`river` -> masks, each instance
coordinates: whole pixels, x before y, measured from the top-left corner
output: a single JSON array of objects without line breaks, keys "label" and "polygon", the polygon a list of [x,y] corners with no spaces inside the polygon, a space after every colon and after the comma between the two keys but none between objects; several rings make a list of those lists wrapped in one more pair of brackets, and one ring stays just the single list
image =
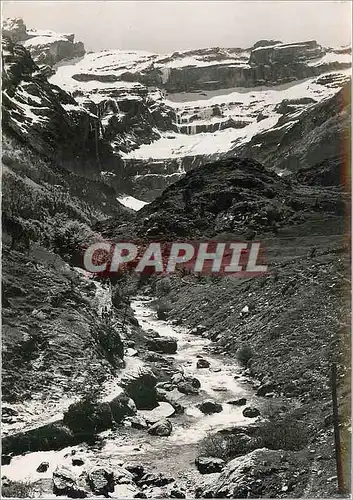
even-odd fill
[{"label": "river", "polygon": [[[258,405],[254,391],[246,382],[245,378],[241,376],[241,368],[234,357],[212,353],[212,342],[205,338],[192,334],[184,327],[174,325],[170,322],[158,320],[152,306],[152,299],[137,296],[132,302],[131,306],[139,323],[144,330],[152,329],[161,335],[174,337],[178,343],[177,353],[173,356],[177,365],[187,375],[196,377],[201,383],[200,393],[196,395],[186,395],[174,390],[173,394],[186,409],[184,414],[172,416],[173,431],[169,437],[150,436],[145,430],[138,430],[127,427],[119,426],[118,430],[101,432],[102,442],[100,446],[93,448],[84,444],[57,451],[36,452],[14,457],[9,465],[2,467],[2,475],[14,480],[26,480],[31,482],[50,478],[57,465],[70,465],[70,453],[74,450],[84,457],[85,463],[83,467],[76,467],[80,473],[89,466],[99,464],[114,467],[122,464],[127,461],[131,463],[137,462],[143,465],[148,471],[161,472],[177,479],[178,484],[189,485],[190,489],[196,482],[199,475],[193,462],[198,455],[198,444],[209,432],[236,425],[245,425],[252,421],[241,414],[244,407],[227,404],[228,400],[236,399],[245,397],[250,405]],[[223,412],[205,415],[196,407],[207,398],[222,404]],[[119,388],[119,378],[129,371],[138,369],[143,363],[137,356],[127,359],[127,365],[116,382]],[[196,368],[197,356],[202,356],[210,362],[210,368]],[[43,461],[49,462],[49,469],[43,473],[36,472],[36,468]]]}]

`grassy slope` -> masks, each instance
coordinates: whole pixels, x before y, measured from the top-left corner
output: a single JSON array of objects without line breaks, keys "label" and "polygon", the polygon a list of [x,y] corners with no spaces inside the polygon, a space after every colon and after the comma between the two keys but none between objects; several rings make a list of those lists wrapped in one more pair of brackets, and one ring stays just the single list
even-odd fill
[{"label": "grassy slope", "polygon": [[[330,366],[332,361],[338,361],[340,405],[345,456],[346,478],[350,467],[349,457],[348,428],[350,416],[350,346],[349,331],[350,293],[347,275],[349,267],[346,242],[342,230],[344,223],[343,219],[333,217],[330,222],[319,220],[313,223],[281,230],[276,238],[263,238],[269,261],[270,276],[247,279],[222,278],[216,279],[209,277],[198,279],[191,277],[173,280],[173,306],[171,314],[173,318],[182,318],[183,323],[193,327],[201,324],[206,326],[207,336],[213,339],[216,351],[236,354],[237,350],[244,345],[251,346],[253,357],[249,365],[248,374],[261,381],[275,383],[277,394],[300,407],[300,419],[311,434],[311,469],[306,489],[301,492],[307,496],[333,495],[336,490],[335,482],[327,482],[328,478],[335,475],[335,467],[332,426],[324,426],[324,418],[331,413]],[[241,310],[247,304],[250,308],[250,314],[241,316]],[[310,256],[312,247],[316,247],[316,256]],[[323,238],[318,237],[326,229],[328,234]]]}]

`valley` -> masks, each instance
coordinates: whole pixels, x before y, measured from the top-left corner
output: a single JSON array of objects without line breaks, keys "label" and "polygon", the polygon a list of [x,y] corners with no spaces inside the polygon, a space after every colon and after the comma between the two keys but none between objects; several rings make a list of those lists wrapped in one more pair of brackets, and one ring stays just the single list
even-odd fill
[{"label": "valley", "polygon": [[[133,50],[87,51],[74,34],[28,28],[20,18],[5,20],[3,28],[2,257],[2,497],[9,498],[301,498],[344,497],[338,490],[332,415],[330,368],[336,366],[345,491],[350,490],[350,254],[351,191],[350,152],[351,115],[350,111],[351,47],[325,47],[313,40],[288,43],[276,40],[261,40],[246,48],[202,48],[163,54]],[[124,269],[115,275],[93,274],[84,269],[83,254],[92,243],[130,241],[144,249],[151,242],[185,241],[261,242],[270,272],[263,276],[238,278],[190,272],[181,267],[177,272],[146,275]]]}]

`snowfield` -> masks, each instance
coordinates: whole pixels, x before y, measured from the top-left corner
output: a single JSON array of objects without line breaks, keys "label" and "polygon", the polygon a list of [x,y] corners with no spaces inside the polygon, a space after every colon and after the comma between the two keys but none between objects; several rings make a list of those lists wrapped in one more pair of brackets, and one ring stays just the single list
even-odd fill
[{"label": "snowfield", "polygon": [[[209,155],[227,152],[235,145],[240,145],[246,143],[256,134],[274,127],[282,114],[275,110],[276,105],[286,99],[291,100],[306,98],[311,98],[318,102],[337,93],[340,89],[335,87],[331,88],[316,82],[324,75],[317,77],[275,87],[238,88],[233,92],[223,95],[212,96],[213,91],[209,92],[212,97],[200,100],[183,102],[181,103],[166,99],[166,104],[172,108],[179,117],[185,112],[188,116],[199,113],[202,117],[202,113],[214,106],[221,106],[224,113],[227,117],[236,120],[249,120],[249,125],[239,129],[230,128],[210,133],[187,134],[173,133],[164,133],[160,139],[150,144],[146,144],[126,154],[122,155],[124,159],[165,159],[178,158],[186,156]],[[352,70],[348,69],[342,71],[326,73],[332,75],[343,76],[348,80]],[[198,121],[185,121],[185,124],[205,124],[208,120]],[[257,118],[261,113],[267,117],[258,122]],[[212,123],[212,117],[207,123]],[[298,112],[301,112],[300,105]],[[297,118],[294,113],[293,118]],[[295,123],[294,119],[291,123]]]}]

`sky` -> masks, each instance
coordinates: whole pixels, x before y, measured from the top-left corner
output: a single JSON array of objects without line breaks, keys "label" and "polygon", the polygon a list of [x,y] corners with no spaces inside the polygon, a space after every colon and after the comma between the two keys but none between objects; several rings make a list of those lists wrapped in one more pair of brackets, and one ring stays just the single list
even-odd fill
[{"label": "sky", "polygon": [[75,33],[76,39],[84,42],[86,50],[117,49],[137,49],[160,53],[203,47],[250,47],[259,39],[273,39],[289,42],[314,39],[324,46],[337,46],[351,43],[352,1],[290,0],[263,1],[259,0],[245,1],[201,1],[186,0],[180,1],[132,1],[107,1],[103,0],[89,1],[80,0],[67,2],[63,0],[51,1],[16,1],[2,0],[2,17],[22,17],[28,28],[49,29],[54,31]]}]

